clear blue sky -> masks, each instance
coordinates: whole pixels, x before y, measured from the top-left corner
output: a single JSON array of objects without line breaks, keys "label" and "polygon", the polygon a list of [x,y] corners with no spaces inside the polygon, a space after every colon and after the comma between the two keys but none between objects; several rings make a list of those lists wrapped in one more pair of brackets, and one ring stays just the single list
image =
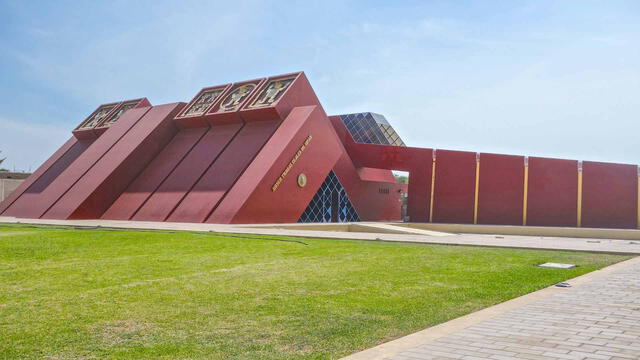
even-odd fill
[{"label": "clear blue sky", "polygon": [[640,1],[320,1],[58,1],[0,1],[0,147],[9,167],[33,170],[70,136],[71,130],[100,103],[145,96],[154,104],[189,100],[201,87],[299,70],[306,71],[326,111],[331,114],[368,111],[384,114],[409,146],[414,146],[631,163],[640,163]]}]

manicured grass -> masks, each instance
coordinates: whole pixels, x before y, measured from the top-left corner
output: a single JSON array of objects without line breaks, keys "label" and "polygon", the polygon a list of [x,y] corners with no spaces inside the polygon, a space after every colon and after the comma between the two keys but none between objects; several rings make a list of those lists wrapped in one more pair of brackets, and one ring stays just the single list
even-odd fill
[{"label": "manicured grass", "polygon": [[[0,358],[9,359],[307,359],[334,359],[579,275],[628,258],[624,256],[563,252],[482,248],[375,242],[304,239],[305,243],[229,237],[206,233],[94,230],[13,226],[0,224]],[[579,267],[569,270],[539,268],[535,265],[543,262],[576,263]]]}]

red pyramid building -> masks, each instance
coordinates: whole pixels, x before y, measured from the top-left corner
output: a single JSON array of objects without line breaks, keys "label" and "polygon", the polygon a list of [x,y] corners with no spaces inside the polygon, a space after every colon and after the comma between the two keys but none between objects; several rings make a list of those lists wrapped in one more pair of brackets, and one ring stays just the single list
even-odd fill
[{"label": "red pyramid building", "polygon": [[[203,88],[190,102],[152,106],[146,98],[101,105],[73,131],[73,136],[0,205],[0,215],[24,218],[64,219],[103,219],[213,223],[266,223],[376,221],[448,222],[461,223],[637,228],[639,224],[638,166],[428,149],[407,147],[382,116],[370,113],[327,116],[303,72]],[[409,185],[397,183],[391,169],[410,172]],[[403,216],[401,209],[406,194],[406,209]]]}]

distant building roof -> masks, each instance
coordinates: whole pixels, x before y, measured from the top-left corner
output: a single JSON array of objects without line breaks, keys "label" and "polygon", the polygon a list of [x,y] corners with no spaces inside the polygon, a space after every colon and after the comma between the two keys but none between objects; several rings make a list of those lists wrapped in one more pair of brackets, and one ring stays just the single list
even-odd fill
[{"label": "distant building roof", "polygon": [[32,174],[28,173],[18,172],[0,171],[0,179],[25,179],[27,178]]}]

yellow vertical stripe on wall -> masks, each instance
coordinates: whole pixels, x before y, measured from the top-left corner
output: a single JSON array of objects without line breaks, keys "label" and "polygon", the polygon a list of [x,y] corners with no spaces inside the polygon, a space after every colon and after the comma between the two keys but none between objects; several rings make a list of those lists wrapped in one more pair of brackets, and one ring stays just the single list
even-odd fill
[{"label": "yellow vertical stripe on wall", "polygon": [[480,166],[480,160],[478,157],[476,162],[475,183],[475,187],[474,208],[474,224],[477,224],[478,218],[478,208],[479,188]]},{"label": "yellow vertical stripe on wall", "polygon": [[578,189],[577,210],[577,227],[581,227],[582,207],[582,189],[583,177],[583,173],[582,169],[578,169]]},{"label": "yellow vertical stripe on wall", "polygon": [[429,222],[433,222],[433,218],[434,198],[435,176],[436,166],[436,160],[435,155],[432,159],[432,174],[431,179],[430,200],[430,207]]},{"label": "yellow vertical stripe on wall", "polygon": [[522,225],[525,226],[527,225],[527,214],[528,192],[528,179],[529,169],[528,165],[524,165],[524,181],[523,202],[523,212]]}]

